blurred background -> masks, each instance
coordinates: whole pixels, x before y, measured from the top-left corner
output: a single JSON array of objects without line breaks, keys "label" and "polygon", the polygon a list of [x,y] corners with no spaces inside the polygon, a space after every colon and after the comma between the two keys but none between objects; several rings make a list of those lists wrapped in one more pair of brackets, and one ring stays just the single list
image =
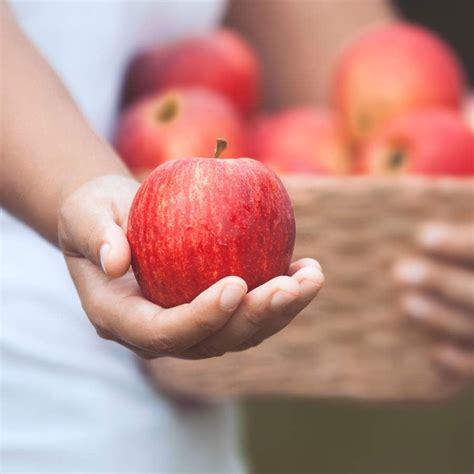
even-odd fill
[{"label": "blurred background", "polygon": [[[244,403],[242,410],[245,430],[243,440],[244,448],[249,457],[249,463],[254,473],[382,474],[469,474],[474,473],[474,394],[470,393],[454,400],[429,404],[374,404],[326,401],[264,400]],[[474,3],[469,1],[447,2],[443,0],[425,1],[398,0],[395,4],[402,16],[410,20],[421,23],[437,32],[454,47],[464,63],[472,89],[474,80],[474,57],[472,19],[474,15]]]},{"label": "blurred background", "polygon": [[385,405],[348,402],[310,401],[285,401],[265,400],[244,404],[243,411],[245,427],[244,447],[249,456],[250,465],[253,473],[393,474],[469,474],[473,472],[473,395],[468,395],[456,400],[428,405],[406,404]]}]

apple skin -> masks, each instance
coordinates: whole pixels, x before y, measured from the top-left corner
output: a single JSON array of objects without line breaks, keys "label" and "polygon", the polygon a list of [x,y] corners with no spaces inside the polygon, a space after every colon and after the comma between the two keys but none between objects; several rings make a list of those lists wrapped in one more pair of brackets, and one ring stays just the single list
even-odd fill
[{"label": "apple skin", "polygon": [[260,65],[252,48],[242,36],[229,29],[221,29],[214,32],[195,36],[163,46],[152,48],[144,51],[131,60],[125,76],[122,103],[124,107],[139,98],[150,93],[174,87],[189,86],[198,86],[211,89],[226,96],[242,114],[247,116],[254,111],[260,100],[262,77]]},{"label": "apple skin", "polygon": [[249,147],[251,151],[251,156],[263,162],[279,174],[304,174],[327,175],[348,174],[351,169],[351,157],[349,148],[344,136],[337,124],[334,116],[328,109],[312,107],[295,107],[267,117],[262,117],[256,124],[250,140]]},{"label": "apple skin", "polygon": [[168,162],[156,168],[142,184],[135,197],[130,210],[127,234],[132,254],[132,266],[139,285],[145,297],[163,307],[171,307],[192,301],[198,294],[223,277],[233,275],[243,277],[250,290],[277,276],[287,273],[293,252],[295,237],[295,221],[292,206],[286,190],[277,176],[260,162],[247,158],[233,159],[185,158]]},{"label": "apple skin", "polygon": [[464,104],[464,115],[467,123],[469,127],[473,132],[474,130],[474,92],[471,91],[467,97],[466,98]]},{"label": "apple skin", "polygon": [[356,143],[365,138],[371,133],[384,121],[405,111],[430,106],[440,106],[460,110],[465,92],[464,74],[461,64],[454,52],[443,40],[427,29],[404,22],[398,22],[369,30],[347,46],[335,68],[332,84],[332,101],[346,131]]},{"label": "apple skin", "polygon": [[196,88],[169,90],[165,93],[150,96],[136,103],[123,112],[118,121],[113,140],[118,153],[134,174],[140,176],[146,175],[158,165],[166,161],[187,156],[209,156],[214,149],[216,138],[223,137],[228,141],[229,145],[222,157],[246,156],[247,131],[242,119],[228,100],[212,91]]},{"label": "apple skin", "polygon": [[360,172],[376,175],[397,175],[404,174],[438,176],[474,176],[474,134],[468,127],[460,114],[441,108],[415,111],[396,117],[384,125],[371,137],[367,141],[362,148],[360,159]]}]

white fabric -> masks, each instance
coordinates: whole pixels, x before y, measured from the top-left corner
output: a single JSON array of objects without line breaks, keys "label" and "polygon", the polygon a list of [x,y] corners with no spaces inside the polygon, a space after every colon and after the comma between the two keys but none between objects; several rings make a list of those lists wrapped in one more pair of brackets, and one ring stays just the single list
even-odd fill
[{"label": "white fabric", "polygon": [[[2,211],[0,215],[1,234],[2,386],[1,472],[88,472],[225,473],[242,472],[243,468],[236,447],[238,442],[236,419],[233,405],[223,405],[192,410],[181,407],[156,394],[142,375],[132,354],[118,345],[99,338],[84,314],[60,253],[23,224]],[[89,120],[102,133],[107,133],[115,110],[121,74],[128,57],[135,48],[148,42],[176,37],[194,30],[209,28],[218,21],[224,5],[218,1],[175,1],[160,2],[14,2],[13,9],[21,25],[62,78]]]}]

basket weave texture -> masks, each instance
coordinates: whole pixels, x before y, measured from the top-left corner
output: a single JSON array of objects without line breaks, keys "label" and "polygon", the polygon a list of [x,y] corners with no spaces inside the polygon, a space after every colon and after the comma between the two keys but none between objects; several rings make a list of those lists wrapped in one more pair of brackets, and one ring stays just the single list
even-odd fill
[{"label": "basket weave texture", "polygon": [[389,179],[351,178],[347,179],[290,177],[284,180],[294,206],[297,224],[297,240],[294,259],[309,256],[319,259],[327,280],[318,298],[282,332],[255,348],[241,353],[231,353],[219,358],[200,361],[187,361],[168,358],[151,363],[152,374],[164,391],[206,399],[269,396],[337,397],[387,400],[394,399],[432,399],[449,392],[451,388],[447,379],[432,362],[430,353],[437,336],[421,329],[400,315],[397,304],[398,290],[392,279],[391,270],[398,259],[418,251],[414,243],[414,236],[420,224],[430,221],[462,222],[473,219],[474,180],[409,178]]}]

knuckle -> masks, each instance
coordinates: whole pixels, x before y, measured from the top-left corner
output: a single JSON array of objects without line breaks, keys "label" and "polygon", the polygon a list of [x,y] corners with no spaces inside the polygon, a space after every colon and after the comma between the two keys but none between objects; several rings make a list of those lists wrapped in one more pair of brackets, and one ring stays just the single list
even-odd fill
[{"label": "knuckle", "polygon": [[219,357],[225,354],[226,350],[223,349],[214,344],[210,344],[208,343],[206,344],[202,344],[199,348],[199,353],[202,359],[203,358],[210,358]]},{"label": "knuckle", "polygon": [[258,346],[259,345],[266,339],[260,336],[254,336],[249,339],[242,344],[238,347],[237,351],[244,351]]},{"label": "knuckle", "polygon": [[222,321],[220,321],[216,318],[217,319],[209,319],[205,317],[201,317],[196,319],[196,327],[200,333],[204,333],[206,337],[207,336],[211,336],[220,329],[222,325]]},{"label": "knuckle", "polygon": [[177,352],[178,348],[176,342],[171,338],[163,334],[156,334],[150,339],[149,346],[152,351],[156,351],[162,354],[169,355]]},{"label": "knuckle", "polygon": [[254,328],[254,330],[258,331],[258,330],[262,329],[262,328],[264,324],[264,320],[258,316],[259,315],[251,312],[247,312],[245,315],[245,320],[247,321],[248,325]]},{"label": "knuckle", "polygon": [[113,340],[113,338],[112,334],[100,326],[95,326],[95,328],[97,335],[103,339],[108,340]]}]

